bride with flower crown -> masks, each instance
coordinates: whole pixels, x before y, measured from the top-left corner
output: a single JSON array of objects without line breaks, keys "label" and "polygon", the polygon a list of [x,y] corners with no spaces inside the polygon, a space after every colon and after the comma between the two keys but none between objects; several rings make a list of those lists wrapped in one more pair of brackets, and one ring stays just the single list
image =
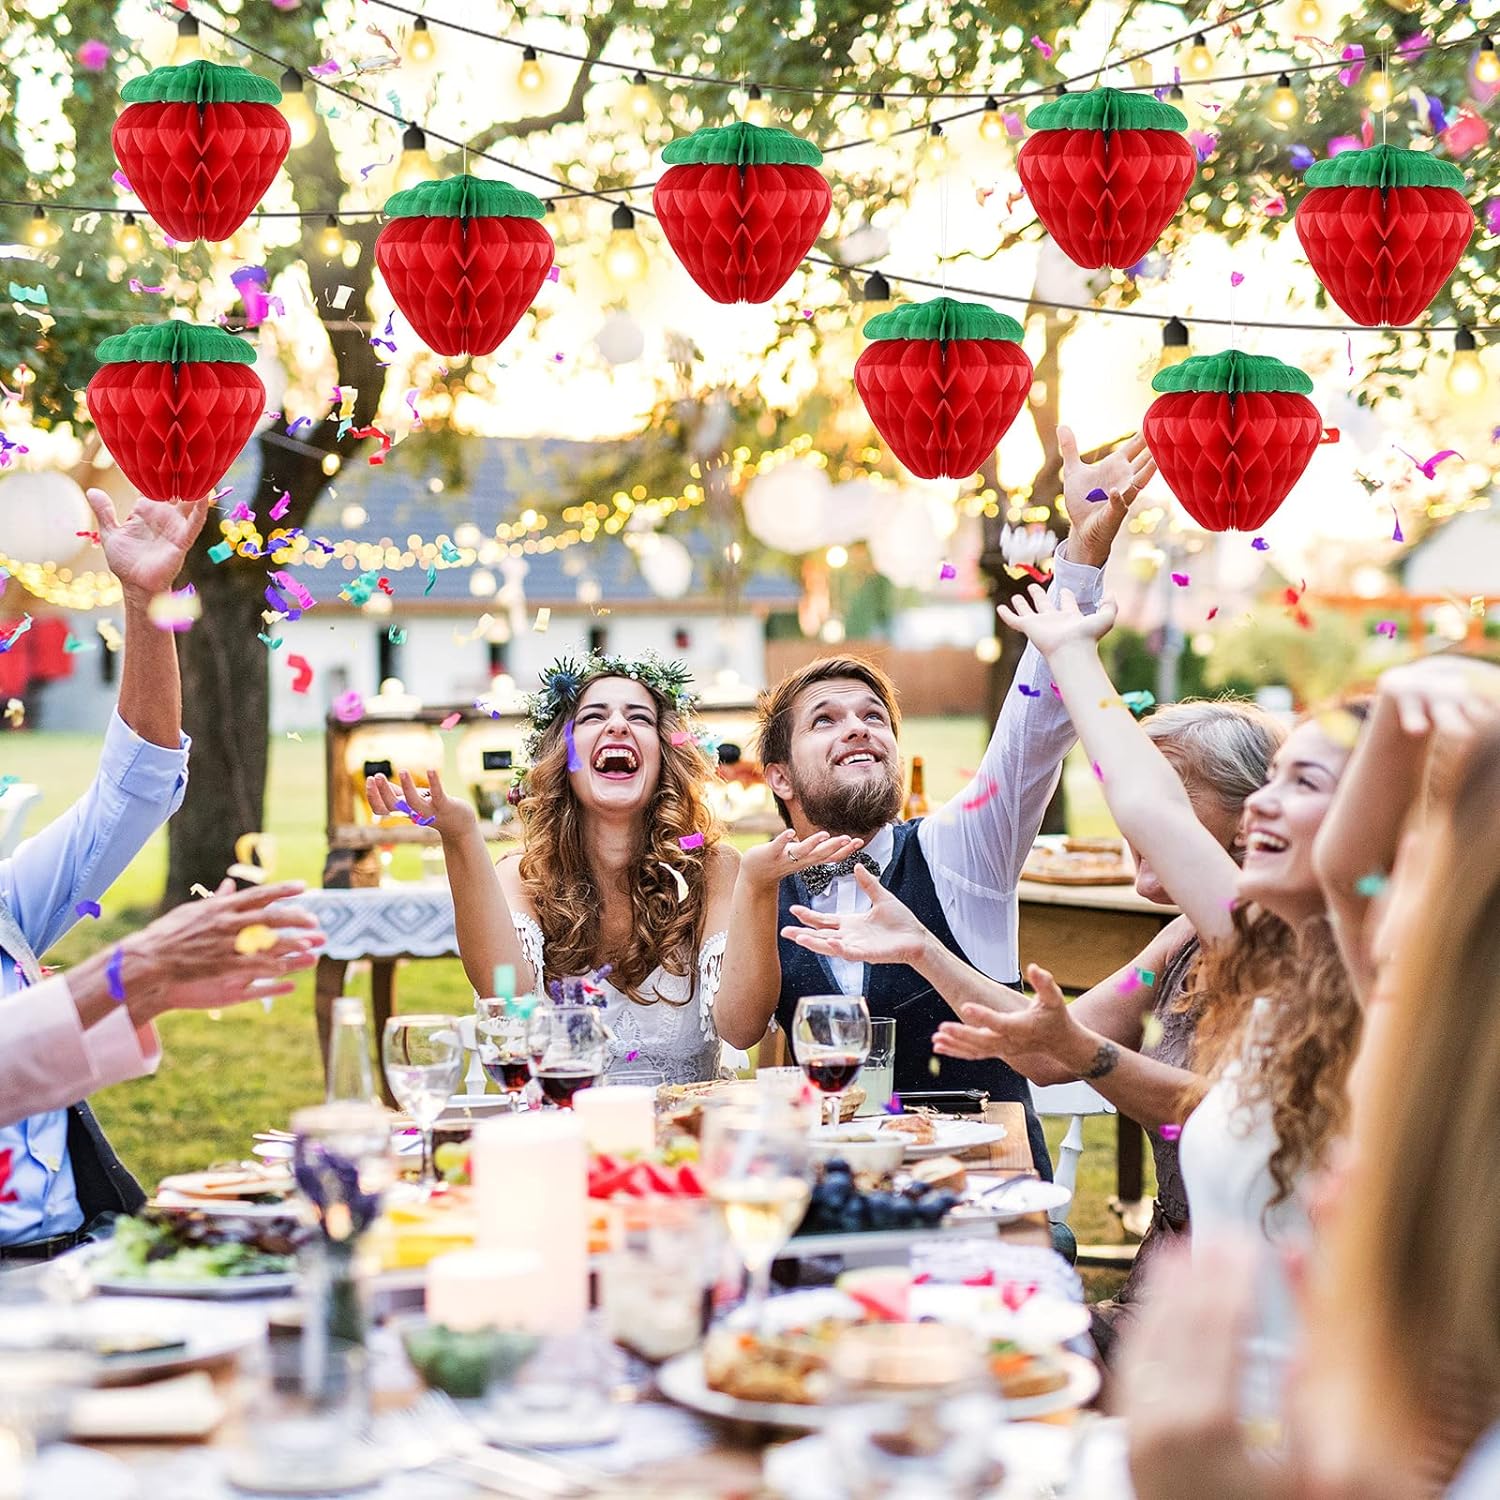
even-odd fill
[{"label": "bride with flower crown", "polygon": [[519,786],[523,849],[492,864],[474,807],[446,794],[435,770],[424,793],[403,773],[400,793],[383,775],[370,778],[367,795],[376,814],[395,813],[401,793],[416,818],[431,819],[441,837],[464,970],[479,995],[493,994],[496,966],[513,965],[522,987],[544,988],[609,971],[598,983],[612,1040],[606,1074],[655,1071],[671,1084],[715,1078],[721,1049],[713,1018],[740,855],[722,836],[703,794],[714,763],[691,716],[690,678],[684,666],[648,655],[638,660],[594,654],[581,663],[563,659],[543,673],[541,690],[528,700],[532,727],[527,748],[530,767]]}]

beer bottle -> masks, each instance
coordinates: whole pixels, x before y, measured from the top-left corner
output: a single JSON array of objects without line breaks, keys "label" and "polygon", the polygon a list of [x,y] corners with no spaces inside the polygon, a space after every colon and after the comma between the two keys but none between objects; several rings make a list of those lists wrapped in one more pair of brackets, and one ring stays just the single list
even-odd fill
[{"label": "beer bottle", "polygon": [[911,777],[910,790],[903,807],[903,818],[910,819],[927,815],[931,809],[925,792],[923,759],[919,756],[913,756],[911,764]]}]

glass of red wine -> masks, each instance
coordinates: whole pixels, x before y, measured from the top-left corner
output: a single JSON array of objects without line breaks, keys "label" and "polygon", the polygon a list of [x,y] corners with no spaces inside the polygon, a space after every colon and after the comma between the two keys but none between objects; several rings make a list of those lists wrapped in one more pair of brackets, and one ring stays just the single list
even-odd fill
[{"label": "glass of red wine", "polygon": [[571,1108],[574,1095],[582,1089],[598,1085],[605,1071],[608,1046],[608,1035],[601,1010],[591,1005],[553,1005],[539,1008],[533,1017],[530,1035],[532,1070],[545,1101],[559,1107]]},{"label": "glass of red wine", "polygon": [[524,1093],[533,1076],[527,1020],[509,1001],[502,999],[476,998],[476,1031],[479,1059],[485,1073],[509,1099],[513,1111],[524,1107]]},{"label": "glass of red wine", "polygon": [[840,995],[804,996],[797,1003],[791,1034],[793,1052],[806,1077],[827,1102],[824,1115],[828,1123],[838,1124],[840,1095],[855,1081],[871,1047],[871,1021],[865,997]]}]

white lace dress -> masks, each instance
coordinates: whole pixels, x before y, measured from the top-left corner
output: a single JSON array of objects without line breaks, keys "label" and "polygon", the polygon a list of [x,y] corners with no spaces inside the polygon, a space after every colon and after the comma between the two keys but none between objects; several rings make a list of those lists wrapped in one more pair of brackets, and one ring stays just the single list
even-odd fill
[{"label": "white lace dress", "polygon": [[[700,946],[696,976],[667,974],[658,966],[641,986],[643,993],[661,997],[650,1004],[635,1003],[605,980],[604,1018],[613,1035],[605,1076],[640,1070],[659,1070],[665,1083],[684,1083],[711,1080],[719,1075],[721,1044],[714,1024],[713,1007],[721,977],[727,930],[708,935]],[[522,913],[511,914],[525,956],[538,977],[544,972],[544,937],[538,923]]]}]

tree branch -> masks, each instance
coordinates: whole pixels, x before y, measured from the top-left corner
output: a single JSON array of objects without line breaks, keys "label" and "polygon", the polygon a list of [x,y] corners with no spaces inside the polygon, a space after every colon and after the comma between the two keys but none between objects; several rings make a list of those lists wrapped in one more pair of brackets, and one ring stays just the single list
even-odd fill
[{"label": "tree branch", "polygon": [[615,22],[609,16],[591,18],[584,26],[588,54],[580,65],[567,101],[558,109],[547,114],[528,117],[512,122],[497,122],[484,130],[469,143],[470,150],[485,151],[505,139],[546,132],[558,125],[583,122],[584,116],[584,97],[591,84],[592,66],[602,55],[603,49],[615,31]]}]

